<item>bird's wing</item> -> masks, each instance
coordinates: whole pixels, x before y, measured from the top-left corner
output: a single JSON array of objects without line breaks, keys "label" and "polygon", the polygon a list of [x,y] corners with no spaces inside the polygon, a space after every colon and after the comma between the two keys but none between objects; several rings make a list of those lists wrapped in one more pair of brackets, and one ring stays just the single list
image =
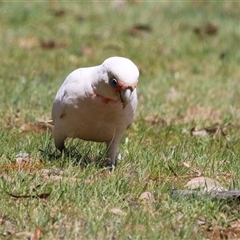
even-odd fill
[{"label": "bird's wing", "polygon": [[82,98],[86,98],[89,94],[93,93],[93,91],[91,85],[92,73],[94,69],[93,67],[91,68],[84,68],[78,69],[69,74],[69,75],[64,82],[60,88],[55,98],[52,109],[52,115],[53,121],[57,119],[66,114],[68,110],[68,106],[71,106],[71,108],[78,105],[80,99]]}]

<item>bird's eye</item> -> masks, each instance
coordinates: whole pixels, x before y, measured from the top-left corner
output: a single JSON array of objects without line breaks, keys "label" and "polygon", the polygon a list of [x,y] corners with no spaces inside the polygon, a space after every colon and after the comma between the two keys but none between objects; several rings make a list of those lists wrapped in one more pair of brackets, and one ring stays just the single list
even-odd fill
[{"label": "bird's eye", "polygon": [[109,79],[109,85],[113,88],[117,88],[118,86],[118,82],[116,78],[114,77],[113,77]]}]

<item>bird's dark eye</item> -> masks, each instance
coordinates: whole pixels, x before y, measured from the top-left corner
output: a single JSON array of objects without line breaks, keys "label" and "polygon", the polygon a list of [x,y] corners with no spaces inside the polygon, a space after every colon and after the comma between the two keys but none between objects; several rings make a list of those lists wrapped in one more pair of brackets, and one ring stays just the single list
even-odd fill
[{"label": "bird's dark eye", "polygon": [[113,77],[109,79],[109,85],[113,88],[117,88],[118,86],[118,82],[116,78],[114,77]]}]

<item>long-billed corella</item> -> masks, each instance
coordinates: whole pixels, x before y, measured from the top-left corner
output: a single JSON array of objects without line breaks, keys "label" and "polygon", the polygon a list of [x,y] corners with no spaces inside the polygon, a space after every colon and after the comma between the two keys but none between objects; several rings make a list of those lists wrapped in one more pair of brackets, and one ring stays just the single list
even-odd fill
[{"label": "long-billed corella", "polygon": [[122,137],[125,131],[133,121],[137,105],[137,93],[136,88],[138,81],[139,71],[136,65],[129,59],[121,57],[110,57],[104,61],[101,65],[77,69],[69,74],[58,91],[52,107],[52,116],[54,128],[53,132],[55,145],[61,152],[64,148],[64,142],[66,138],[78,138],[89,141],[101,142],[105,142],[107,146],[106,162],[109,168],[113,169],[116,163],[116,157],[118,148]]}]

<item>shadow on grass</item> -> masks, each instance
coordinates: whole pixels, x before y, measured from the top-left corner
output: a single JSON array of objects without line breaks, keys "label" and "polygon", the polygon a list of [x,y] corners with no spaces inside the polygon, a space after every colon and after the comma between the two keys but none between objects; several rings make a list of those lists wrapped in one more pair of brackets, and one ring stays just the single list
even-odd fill
[{"label": "shadow on grass", "polygon": [[69,163],[82,168],[86,168],[88,165],[93,164],[98,168],[102,168],[106,167],[106,162],[105,153],[99,155],[101,156],[91,157],[90,151],[92,150],[79,149],[81,148],[76,144],[68,147],[61,153],[55,147],[50,144],[43,149],[39,149],[40,151],[41,156],[44,161],[60,161],[62,162],[62,166],[64,166]]}]

